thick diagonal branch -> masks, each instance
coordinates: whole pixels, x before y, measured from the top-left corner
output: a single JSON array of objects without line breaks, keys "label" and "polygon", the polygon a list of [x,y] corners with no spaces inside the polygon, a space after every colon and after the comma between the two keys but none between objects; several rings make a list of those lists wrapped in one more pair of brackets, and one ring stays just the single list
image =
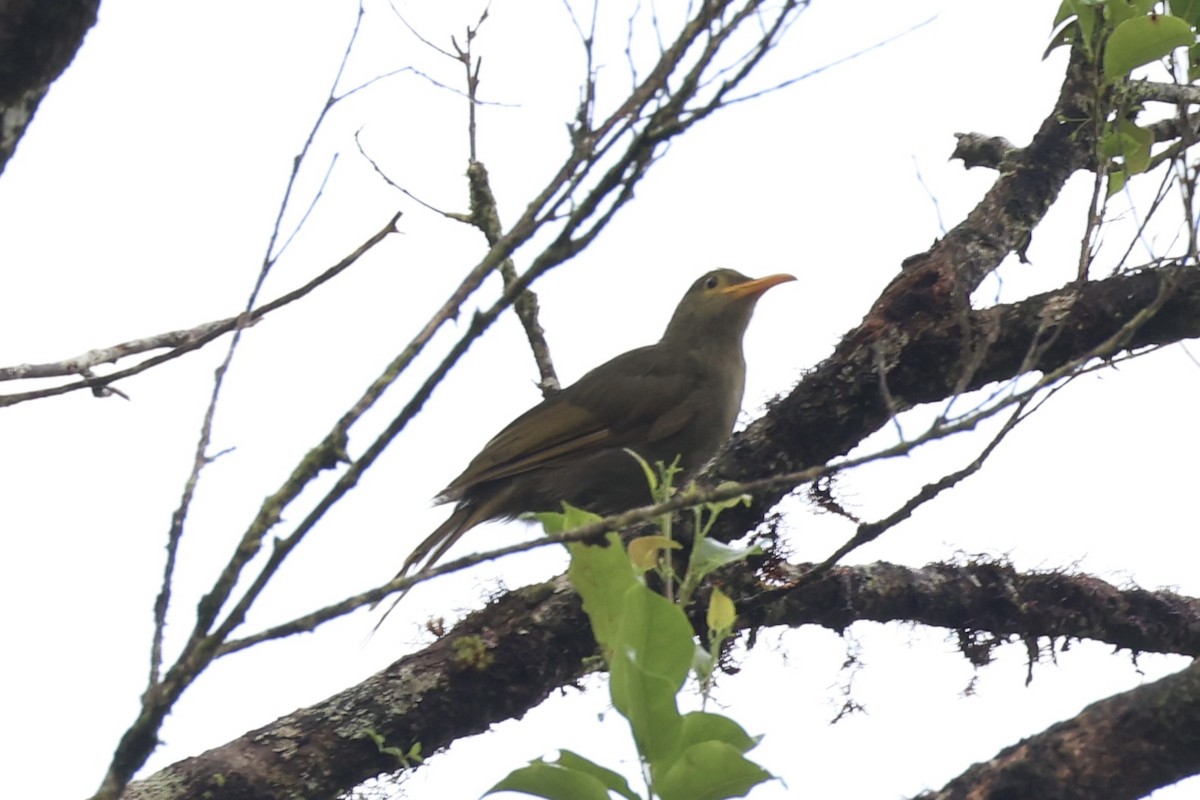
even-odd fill
[{"label": "thick diagonal branch", "polygon": [[1002,751],[989,762],[975,765],[939,791],[923,794],[921,800],[965,800],[975,798],[1037,797],[1041,800],[1090,800],[1101,796],[1110,800],[1131,800],[1145,796],[1153,790],[1200,772],[1200,749],[1196,736],[1200,728],[1200,664],[1194,663],[1181,672],[1089,705],[1078,715]]}]

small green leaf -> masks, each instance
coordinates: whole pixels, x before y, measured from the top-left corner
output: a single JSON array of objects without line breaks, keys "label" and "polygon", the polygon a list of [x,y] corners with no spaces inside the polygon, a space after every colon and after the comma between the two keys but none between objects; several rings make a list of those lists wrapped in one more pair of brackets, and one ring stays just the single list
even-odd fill
[{"label": "small green leaf", "polygon": [[[722,500],[718,500],[704,503],[704,507],[713,514],[739,505],[750,507],[753,499],[749,493],[744,493]],[[718,489],[735,486],[736,484],[732,482],[723,482],[716,487]]]},{"label": "small green leaf", "polygon": [[1154,139],[1153,133],[1126,119],[1119,119],[1115,125],[1110,127],[1100,142],[1100,152],[1103,157],[1111,160],[1119,157],[1123,160],[1110,168],[1110,172],[1120,172],[1124,177],[1114,190],[1110,181],[1110,195],[1121,188],[1128,177],[1144,172],[1148,169],[1151,159],[1151,149]]},{"label": "small green leaf", "polygon": [[1119,24],[1136,16],[1141,16],[1143,12],[1139,12],[1133,5],[1125,0],[1104,0],[1105,13],[1106,19],[1110,27],[1114,27]]},{"label": "small green leaf", "polygon": [[1123,189],[1128,179],[1128,174],[1123,170],[1116,170],[1108,172],[1107,179],[1107,189],[1106,196],[1110,197]]},{"label": "small green leaf", "polygon": [[692,670],[696,675],[702,686],[708,685],[717,662],[713,655],[698,644],[694,647],[692,666]]},{"label": "small green leaf", "polygon": [[705,537],[694,546],[690,559],[689,572],[695,574],[690,576],[697,582],[712,572],[726,565],[743,561],[751,556],[761,554],[762,550],[757,545],[745,548],[736,547],[717,542]]},{"label": "small green leaf", "polygon": [[644,572],[657,566],[659,555],[663,550],[672,549],[682,549],[682,544],[665,536],[655,535],[635,538],[629,542],[628,547],[629,558],[635,569]]},{"label": "small green leaf", "polygon": [[1074,6],[1071,0],[1062,0],[1052,23],[1052,28],[1056,28],[1061,24],[1071,17],[1075,15]]},{"label": "small green leaf", "polygon": [[713,631],[726,631],[731,630],[736,619],[736,612],[734,602],[721,589],[714,587],[710,597],[706,618],[709,629]]},{"label": "small green leaf", "polygon": [[1099,147],[1101,156],[1107,159],[1113,159],[1119,157],[1122,152],[1122,148],[1120,136],[1118,132],[1114,130],[1108,130],[1101,139]]},{"label": "small green leaf", "polygon": [[665,773],[656,777],[654,785],[662,800],[722,800],[744,796],[751,788],[772,778],[771,774],[747,759],[734,747],[722,741],[706,741],[688,747]]},{"label": "small green leaf", "polygon": [[1053,35],[1042,56],[1043,60],[1047,59],[1053,51],[1060,47],[1069,45],[1074,41],[1075,31],[1075,25],[1067,25],[1060,29]]},{"label": "small green leaf", "polygon": [[611,800],[608,790],[604,783],[586,772],[547,763],[538,759],[525,767],[516,769],[486,792],[484,796],[504,791],[514,791],[551,800]]},{"label": "small green leaf", "polygon": [[691,712],[684,716],[681,737],[682,744],[685,748],[698,743],[711,740],[721,741],[733,747],[740,753],[747,752],[759,744],[761,737],[752,737],[735,721],[725,716],[706,712]]},{"label": "small green leaf", "polygon": [[646,460],[641,457],[638,453],[628,447],[623,450],[632,457],[639,465],[643,471],[651,497],[655,491],[659,486],[659,477],[657,473]]},{"label": "small green leaf", "polygon": [[1138,126],[1134,123],[1126,119],[1120,119],[1117,124],[1122,147],[1122,154],[1128,174],[1133,175],[1145,172],[1149,165],[1151,157],[1151,149],[1154,139],[1153,133],[1149,130]]},{"label": "small green leaf", "polygon": [[563,512],[534,512],[522,514],[521,519],[535,520],[541,524],[547,535],[556,536],[582,526],[596,522],[601,521],[602,517],[587,511],[575,507],[568,503],[562,502]]},{"label": "small green leaf", "polygon": [[1194,45],[1197,38],[1186,20],[1169,15],[1135,16],[1121,22],[1110,35],[1104,54],[1104,76],[1109,83],[1114,82],[1128,75],[1134,69],[1164,57],[1177,47]]}]

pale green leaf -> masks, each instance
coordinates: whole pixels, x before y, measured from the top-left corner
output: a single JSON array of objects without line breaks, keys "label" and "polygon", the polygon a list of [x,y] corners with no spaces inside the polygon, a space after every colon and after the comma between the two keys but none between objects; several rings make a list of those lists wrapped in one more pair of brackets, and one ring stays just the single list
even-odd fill
[{"label": "pale green leaf", "polygon": [[594,776],[586,772],[544,762],[539,760],[525,767],[516,769],[486,792],[484,796],[504,791],[519,792],[548,800],[611,800],[607,786]]},{"label": "pale green leaf", "polygon": [[1144,12],[1141,12],[1127,0],[1104,0],[1105,14],[1108,22],[1110,26],[1116,26],[1123,22],[1138,16],[1142,16]]},{"label": "pale green leaf", "polygon": [[624,448],[625,452],[635,459],[641,468],[646,479],[649,491],[649,495],[653,496],[654,491],[658,489],[659,483],[659,478],[658,474],[650,464],[636,452],[629,448]]},{"label": "pale green leaf", "polygon": [[682,746],[686,748],[704,741],[714,740],[723,742],[732,746],[740,753],[746,753],[760,742],[761,737],[752,737],[735,721],[726,716],[698,711],[689,713],[684,716],[681,737]]},{"label": "pale green leaf", "polygon": [[629,722],[640,753],[651,763],[669,763],[679,750],[679,740],[682,722],[676,703],[677,686],[665,677],[649,674],[627,651],[615,650],[610,662],[610,689],[614,706]]},{"label": "pale green leaf", "polygon": [[610,688],[614,706],[629,720],[641,753],[653,764],[668,761],[678,752],[679,735],[682,722],[676,703],[676,694],[683,685],[692,662],[695,645],[691,625],[679,607],[639,583],[625,592],[621,620],[612,643],[610,663]]},{"label": "pale green leaf", "polygon": [[736,619],[736,610],[732,599],[719,588],[714,588],[710,596],[706,617],[706,622],[711,631],[726,631],[731,630]]},{"label": "pale green leaf", "polygon": [[603,520],[600,516],[563,502],[562,505],[564,510],[560,512],[533,512],[522,514],[521,519],[535,520],[541,524],[547,535],[556,536],[579,527]]},{"label": "pale green leaf", "polygon": [[757,546],[742,548],[726,545],[706,537],[695,544],[690,558],[689,571],[695,573],[691,577],[697,582],[710,573],[726,565],[742,561],[751,556],[761,554],[762,550]]},{"label": "pale green leaf", "polygon": [[1104,74],[1107,81],[1113,82],[1126,76],[1134,69],[1164,57],[1177,47],[1190,46],[1196,43],[1196,37],[1191,27],[1185,20],[1170,15],[1135,16],[1120,23],[1110,36],[1104,54]]},{"label": "pale green leaf", "polygon": [[1194,27],[1200,25],[1200,0],[1171,0],[1169,6],[1171,15],[1179,17],[1185,20]]},{"label": "pale green leaf", "polygon": [[1107,189],[1106,196],[1110,197],[1123,189],[1128,179],[1128,174],[1123,170],[1116,170],[1108,172],[1107,179]]},{"label": "pale green leaf", "polygon": [[1154,139],[1154,134],[1150,130],[1137,126],[1134,122],[1122,118],[1118,123],[1118,129],[1126,171],[1131,175],[1140,174],[1148,168],[1151,157],[1151,149]]},{"label": "pale green leaf", "polygon": [[629,558],[635,568],[642,572],[652,569],[657,566],[659,554],[664,550],[671,549],[681,549],[682,545],[666,536],[656,535],[635,538],[628,543]]},{"label": "pale green leaf", "polygon": [[694,642],[694,631],[681,608],[639,583],[627,590],[623,598],[623,613],[614,647],[621,647],[649,674],[662,677],[671,682],[674,692],[682,687],[690,667]]},{"label": "pale green leaf", "polygon": [[655,777],[655,789],[663,800],[724,800],[728,798],[744,797],[753,787],[772,778],[771,774],[747,759],[733,745],[720,741],[706,741],[688,747],[665,773]]},{"label": "pale green leaf", "polygon": [[631,790],[625,778],[618,773],[601,766],[582,756],[569,750],[561,750],[559,757],[555,763],[563,767],[590,774],[606,786],[609,791],[615,792],[628,800],[639,800],[638,795]]}]

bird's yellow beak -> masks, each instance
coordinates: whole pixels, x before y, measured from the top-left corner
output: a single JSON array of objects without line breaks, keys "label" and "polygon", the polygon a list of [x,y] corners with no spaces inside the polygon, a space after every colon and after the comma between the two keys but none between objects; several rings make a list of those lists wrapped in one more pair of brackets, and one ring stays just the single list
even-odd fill
[{"label": "bird's yellow beak", "polygon": [[794,276],[787,274],[774,274],[757,279],[731,285],[720,291],[720,294],[733,298],[737,298],[760,295],[767,290],[782,283],[797,280]]}]

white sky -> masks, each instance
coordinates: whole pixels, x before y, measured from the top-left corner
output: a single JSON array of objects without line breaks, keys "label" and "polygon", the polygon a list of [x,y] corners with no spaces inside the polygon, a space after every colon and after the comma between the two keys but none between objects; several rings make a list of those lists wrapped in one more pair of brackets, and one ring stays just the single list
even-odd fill
[{"label": "white sky", "polygon": [[[896,42],[769,97],[725,111],[673,145],[620,217],[590,250],[536,285],[560,377],[568,381],[617,352],[655,340],[689,281],[714,265],[800,277],[764,298],[748,336],[747,418],[829,352],[908,255],[925,249],[945,226],[956,224],[993,178],[947,161],[957,131],[978,130],[1024,143],[1051,106],[1061,79],[1063,54],[1041,61],[1056,3],[814,2],[764,69],[759,87],[822,65],[936,16],[932,23]],[[354,3],[109,0],[73,65],[53,88],[0,182],[0,365],[45,361],[237,313],[253,281],[292,160],[322,102],[353,22]],[[13,764],[5,779],[12,796],[88,796],[95,788],[144,687],[151,619],[169,518],[181,491],[222,343],[121,384],[132,402],[78,393],[4,410],[0,469],[9,553],[0,566],[0,599],[10,644],[0,682]],[[235,363],[217,421],[215,448],[237,447],[207,470],[188,524],[171,633],[182,636],[196,601],[260,504],[482,254],[482,237],[426,211],[381,183],[354,149],[353,132],[394,179],[436,206],[465,211],[465,101],[410,73],[390,78],[335,109],[299,182],[302,210],[334,152],[341,152],[324,200],[266,285],[269,299],[324,269],[403,209],[402,232],[335,282],[251,330]],[[722,679],[716,699],[751,732],[767,735],[754,757],[807,796],[896,796],[938,786],[970,765],[1096,700],[1183,667],[1187,659],[1112,655],[1106,645],[1076,644],[1024,685],[1024,647],[1010,644],[964,700],[972,672],[942,630],[861,624],[845,639],[820,629],[766,633],[738,676]],[[1200,372],[1178,347],[1078,382],[1012,435],[982,472],[850,561],[892,560],[916,566],[962,553],[1008,554],[1020,568],[1080,567],[1113,582],[1199,593],[1192,456],[1200,447],[1193,406]],[[252,631],[387,580],[411,547],[446,513],[428,502],[497,428],[537,400],[534,371],[517,324],[508,315],[465,358],[420,417],[296,554],[247,623]],[[414,593],[367,648],[359,647],[374,618],[362,612],[319,631],[219,661],[186,695],[168,721],[150,770],[220,743],[364,678],[422,641],[425,618],[475,606],[499,579],[511,587],[557,573],[564,558],[550,551],[507,560]],[[561,160],[583,70],[578,45],[560,2],[495,3],[475,48],[484,58],[482,97],[509,105],[481,109],[479,140],[506,221],[512,221]],[[412,797],[476,797],[511,768],[561,746],[631,768],[624,724],[606,709],[605,691],[595,683],[441,755],[408,782]],[[929,479],[968,462],[985,440],[962,438],[845,477],[842,499],[866,519],[885,515]],[[1063,284],[1073,273],[1088,187],[1078,178],[1034,238],[1029,263],[1002,270],[1004,301]],[[372,2],[346,86],[406,65],[458,86],[460,69],[417,43],[379,2]],[[791,502],[788,521],[797,559],[822,558],[853,531]],[[479,5],[405,1],[400,7],[423,34],[444,45],[478,17]],[[364,426],[378,431],[459,334],[446,330]],[[852,696],[869,710],[833,726],[847,646],[861,653]],[[514,525],[479,528],[456,553],[516,540],[528,531]],[[602,91],[624,88],[619,56],[601,69]],[[751,797],[787,797],[777,783]],[[468,308],[491,304],[494,282]]]}]

